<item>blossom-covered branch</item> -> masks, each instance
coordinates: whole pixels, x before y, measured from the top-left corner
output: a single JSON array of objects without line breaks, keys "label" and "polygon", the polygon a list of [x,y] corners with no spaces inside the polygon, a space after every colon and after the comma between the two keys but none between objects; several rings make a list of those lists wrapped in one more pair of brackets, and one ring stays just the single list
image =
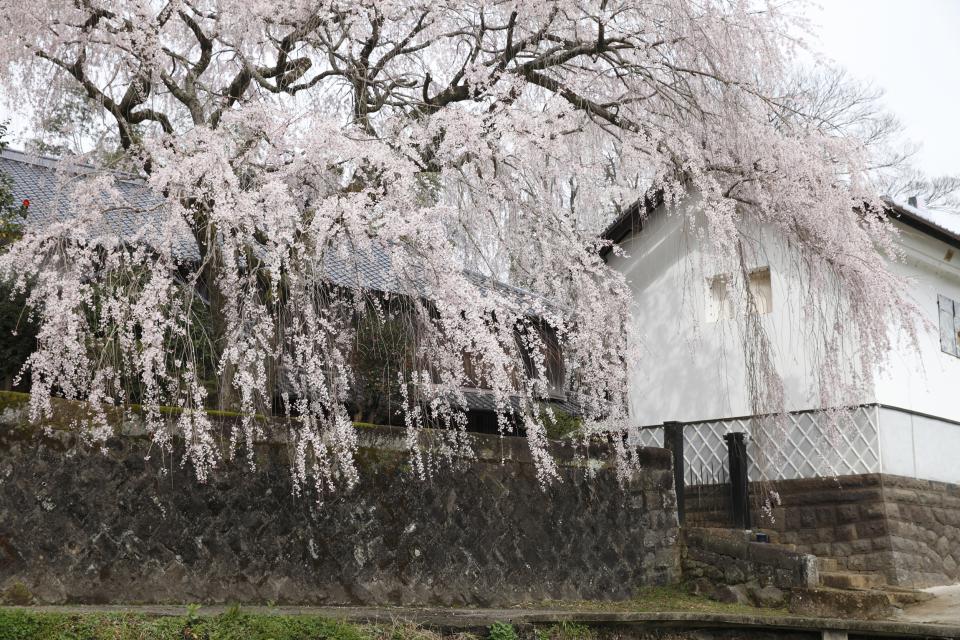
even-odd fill
[{"label": "blossom-covered branch", "polygon": [[[0,60],[14,71],[4,84],[44,111],[60,97],[42,89],[68,78],[113,119],[127,166],[160,198],[158,223],[137,240],[101,237],[97,231],[111,207],[123,206],[106,176],[91,171],[72,194],[76,219],[29,233],[0,260],[0,268],[17,279],[41,323],[38,350],[28,363],[38,416],[53,392],[105,405],[126,401],[134,384],[159,443],[182,435],[201,478],[220,460],[203,407],[210,403],[197,371],[209,343],[228,399],[246,415],[233,440],[250,444],[260,431],[253,417],[279,387],[290,411],[298,480],[354,479],[355,433],[343,403],[357,383],[353,344],[360,318],[408,318],[410,355],[397,372],[407,427],[443,426],[457,445],[465,421],[463,388],[481,386],[493,394],[504,430],[520,425],[530,441],[544,481],[554,474],[544,447],[551,392],[543,326],[566,350],[567,392],[577,399],[590,431],[625,431],[626,359],[642,358],[625,335],[630,302],[624,278],[604,267],[597,233],[609,216],[656,188],[672,203],[695,189],[717,256],[737,265],[743,216],[776,228],[800,248],[821,287],[840,285],[866,358],[879,358],[888,340],[881,317],[900,314],[909,322],[882,254],[893,252],[888,224],[853,207],[872,200],[870,145],[848,128],[822,125],[837,114],[805,109],[803,92],[782,93],[794,51],[793,18],[772,5],[674,0],[663,2],[560,0],[540,3],[405,0],[282,4],[244,0],[40,1],[0,10],[0,26],[12,36],[0,43]],[[359,260],[386,255],[389,285],[366,282]],[[164,420],[158,408],[167,403],[186,409],[174,425]],[[492,284],[492,279],[505,280],[529,293]]]}]

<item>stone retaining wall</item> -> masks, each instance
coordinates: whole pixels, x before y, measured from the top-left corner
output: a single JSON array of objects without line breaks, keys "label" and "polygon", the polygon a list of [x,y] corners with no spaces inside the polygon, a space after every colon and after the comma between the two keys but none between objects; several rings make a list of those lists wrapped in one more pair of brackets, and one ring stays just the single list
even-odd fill
[{"label": "stone retaining wall", "polygon": [[684,579],[707,578],[713,582],[731,585],[746,583],[757,583],[762,586],[771,585],[781,589],[807,588],[819,585],[818,567],[814,556],[793,551],[780,545],[747,541],[743,536],[726,530],[691,528],[684,531],[685,546],[682,563]]},{"label": "stone retaining wall", "polygon": [[361,480],[354,490],[325,496],[322,501],[292,496],[286,446],[279,442],[260,444],[256,450],[257,471],[249,471],[244,461],[226,465],[204,485],[197,484],[190,469],[161,455],[145,438],[127,435],[111,438],[105,454],[83,452],[73,432],[54,428],[48,433],[11,422],[8,411],[0,422],[0,591],[28,593],[38,603],[271,602],[293,604],[416,604],[493,606],[546,599],[628,599],[637,587],[674,582],[679,576],[678,532],[669,453],[661,449],[639,449],[642,468],[621,487],[601,448],[591,451],[591,462],[559,449],[561,480],[541,489],[524,440],[476,437],[477,458],[441,462],[428,480],[416,480],[401,446],[403,431],[384,428],[362,429]]}]

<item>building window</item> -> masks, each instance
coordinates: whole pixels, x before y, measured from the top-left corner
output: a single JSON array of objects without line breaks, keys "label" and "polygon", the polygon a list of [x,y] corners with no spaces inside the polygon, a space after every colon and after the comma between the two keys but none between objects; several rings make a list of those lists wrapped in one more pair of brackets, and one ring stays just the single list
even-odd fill
[{"label": "building window", "polygon": [[732,317],[732,309],[730,304],[729,291],[729,276],[722,274],[709,279],[709,297],[707,313],[709,322],[714,322]]},{"label": "building window", "polygon": [[[708,320],[712,322],[733,317],[733,308],[731,302],[731,285],[732,277],[728,274],[721,274],[709,279],[709,297],[707,313]],[[771,276],[769,267],[762,267],[751,271],[748,277],[749,291],[753,300],[757,315],[763,315],[771,313],[773,308],[773,302]]]},{"label": "building window", "polygon": [[[563,349],[556,331],[544,322],[539,322],[530,327],[519,327],[515,332],[515,338],[524,366],[526,376],[533,378],[545,378],[550,388],[551,396],[565,397],[564,391],[565,383],[565,368],[563,354]],[[544,370],[541,372],[530,351],[532,349],[538,350],[543,357],[543,364]]]},{"label": "building window", "polygon": [[960,303],[942,295],[938,295],[939,324],[941,349],[943,352],[960,358]]},{"label": "building window", "polygon": [[755,304],[757,314],[762,315],[771,313],[773,308],[771,275],[769,267],[762,267],[751,272],[749,276],[749,289]]}]

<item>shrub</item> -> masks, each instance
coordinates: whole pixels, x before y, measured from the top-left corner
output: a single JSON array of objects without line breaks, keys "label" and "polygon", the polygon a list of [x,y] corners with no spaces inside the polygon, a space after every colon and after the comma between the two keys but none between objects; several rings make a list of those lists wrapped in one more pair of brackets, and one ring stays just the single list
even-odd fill
[{"label": "shrub", "polygon": [[544,422],[547,437],[554,440],[562,439],[578,431],[582,425],[582,420],[578,417],[559,409],[553,409],[553,420],[547,418]]},{"label": "shrub", "polygon": [[13,605],[18,605],[22,606],[31,604],[33,600],[32,592],[21,582],[16,582],[4,591],[0,599],[3,603]]},{"label": "shrub", "polygon": [[515,629],[511,623],[495,622],[489,627],[488,640],[519,640]]}]

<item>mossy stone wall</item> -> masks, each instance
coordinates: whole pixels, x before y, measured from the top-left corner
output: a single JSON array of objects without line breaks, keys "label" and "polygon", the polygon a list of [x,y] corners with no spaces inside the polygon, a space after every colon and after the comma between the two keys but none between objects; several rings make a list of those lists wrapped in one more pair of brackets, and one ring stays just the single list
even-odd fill
[{"label": "mossy stone wall", "polygon": [[[666,584],[678,579],[677,525],[669,453],[660,449],[641,449],[642,468],[620,486],[601,449],[588,452],[592,462],[559,449],[561,480],[541,489],[524,441],[483,436],[474,442],[478,457],[440,462],[426,481],[415,478],[398,429],[362,428],[361,481],[350,491],[293,497],[286,445],[280,439],[257,445],[255,471],[243,459],[217,470],[206,484],[197,484],[191,469],[157,450],[130,425],[122,426],[103,452],[85,450],[62,416],[48,430],[25,424],[20,400],[5,396],[6,407],[0,407],[0,591],[26,588],[35,603],[205,603],[499,605],[553,599],[627,598],[640,586]],[[426,434],[423,446],[434,446]]]}]

